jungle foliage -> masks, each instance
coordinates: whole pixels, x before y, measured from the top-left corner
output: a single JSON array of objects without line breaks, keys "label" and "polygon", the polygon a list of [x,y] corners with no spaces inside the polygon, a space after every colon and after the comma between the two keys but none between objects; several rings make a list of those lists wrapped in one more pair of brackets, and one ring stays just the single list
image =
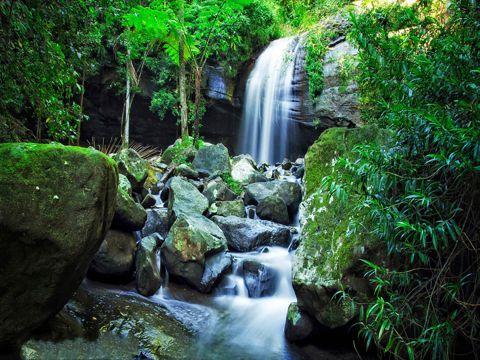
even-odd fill
[{"label": "jungle foliage", "polygon": [[367,144],[356,147],[357,161],[341,159],[337,164],[339,178],[333,184],[331,179],[325,179],[324,186],[345,200],[354,192],[365,197],[358,210],[367,210],[368,216],[356,225],[372,224],[369,229],[371,236],[385,240],[389,255],[389,266],[366,261],[368,277],[375,290],[372,302],[363,306],[359,326],[367,345],[375,344],[383,352],[398,358],[421,359],[450,359],[456,356],[472,359],[479,357],[479,288],[480,282],[479,265],[480,238],[479,233],[480,163],[480,8],[476,2],[453,0],[447,10],[440,2],[423,1],[413,6],[392,5],[376,7],[362,14],[352,16],[353,27],[350,37],[359,48],[357,80],[360,87],[363,121],[391,129],[395,135],[396,145],[386,152],[377,144]]}]

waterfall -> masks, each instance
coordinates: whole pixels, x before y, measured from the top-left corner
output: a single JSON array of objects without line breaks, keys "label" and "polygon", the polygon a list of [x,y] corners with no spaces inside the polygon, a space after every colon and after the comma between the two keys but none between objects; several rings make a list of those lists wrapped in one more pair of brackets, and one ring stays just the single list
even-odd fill
[{"label": "waterfall", "polygon": [[283,38],[272,42],[259,57],[247,81],[245,96],[242,122],[238,147],[239,153],[249,153],[259,162],[275,163],[281,161],[286,157],[292,158],[298,154],[294,153],[296,141],[295,137],[297,122],[303,119],[306,107],[305,100],[306,86],[304,66],[305,54],[302,37],[295,37]]}]

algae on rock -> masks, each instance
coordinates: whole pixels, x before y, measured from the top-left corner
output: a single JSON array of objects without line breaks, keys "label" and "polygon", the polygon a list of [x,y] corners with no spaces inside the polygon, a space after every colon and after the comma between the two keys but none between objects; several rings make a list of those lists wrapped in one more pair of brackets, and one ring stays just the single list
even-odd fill
[{"label": "algae on rock", "polygon": [[350,189],[347,205],[321,187],[323,177],[332,176],[334,180],[338,169],[334,166],[340,156],[353,160],[357,156],[353,150],[356,145],[374,142],[387,145],[391,136],[388,131],[366,126],[354,129],[334,128],[325,131],[307,153],[305,159],[306,166],[305,181],[305,197],[300,209],[303,215],[300,245],[296,252],[293,267],[293,285],[298,298],[298,306],[305,310],[321,324],[332,329],[348,325],[355,317],[358,309],[350,296],[343,300],[333,298],[338,291],[345,291],[353,297],[364,299],[369,296],[370,291],[367,280],[363,278],[364,270],[361,259],[376,259],[386,253],[381,242],[367,232],[368,224],[354,229],[355,224],[364,219],[364,213],[356,207],[363,199],[355,189]]}]

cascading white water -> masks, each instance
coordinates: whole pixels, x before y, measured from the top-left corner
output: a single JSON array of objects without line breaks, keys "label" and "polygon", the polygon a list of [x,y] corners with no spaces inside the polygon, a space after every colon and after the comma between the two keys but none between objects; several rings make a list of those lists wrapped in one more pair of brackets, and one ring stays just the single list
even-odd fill
[{"label": "cascading white water", "polygon": [[246,87],[242,123],[240,132],[238,152],[251,154],[259,162],[275,163],[291,155],[289,151],[289,139],[294,137],[295,122],[301,112],[302,102],[296,89],[299,82],[298,76],[303,69],[304,52],[301,37],[290,37],[273,41],[259,57],[248,79]]}]

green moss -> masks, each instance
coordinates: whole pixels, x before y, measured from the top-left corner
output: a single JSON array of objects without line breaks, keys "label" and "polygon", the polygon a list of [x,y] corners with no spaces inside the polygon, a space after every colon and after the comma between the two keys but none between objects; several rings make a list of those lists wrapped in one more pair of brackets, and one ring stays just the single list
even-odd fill
[{"label": "green moss", "polygon": [[[354,129],[338,128],[333,128],[324,132],[317,141],[308,151],[305,158],[306,173],[305,178],[305,187],[306,195],[302,205],[305,218],[302,229],[302,241],[296,253],[293,279],[294,285],[310,288],[328,288],[334,293],[345,288],[344,277],[358,267],[359,260],[367,249],[377,246],[378,240],[363,230],[369,226],[355,226],[365,218],[366,210],[359,210],[355,207],[363,200],[354,189],[347,189],[348,199],[346,203],[333,196],[321,186],[322,179],[327,176],[331,176],[334,180],[340,170],[335,165],[339,157],[344,157],[354,161],[357,155],[353,150],[356,145],[374,142],[386,144],[386,139],[390,139],[388,132],[374,127],[363,127]],[[325,305],[321,316],[323,321],[327,323],[340,324],[341,320],[352,314],[352,306],[350,302],[336,302],[332,301]]]},{"label": "green moss", "polygon": [[296,303],[291,303],[293,304],[290,304],[288,309],[287,316],[288,321],[294,325],[292,326],[296,326],[299,321],[300,321],[301,317],[301,315],[298,307]]}]

